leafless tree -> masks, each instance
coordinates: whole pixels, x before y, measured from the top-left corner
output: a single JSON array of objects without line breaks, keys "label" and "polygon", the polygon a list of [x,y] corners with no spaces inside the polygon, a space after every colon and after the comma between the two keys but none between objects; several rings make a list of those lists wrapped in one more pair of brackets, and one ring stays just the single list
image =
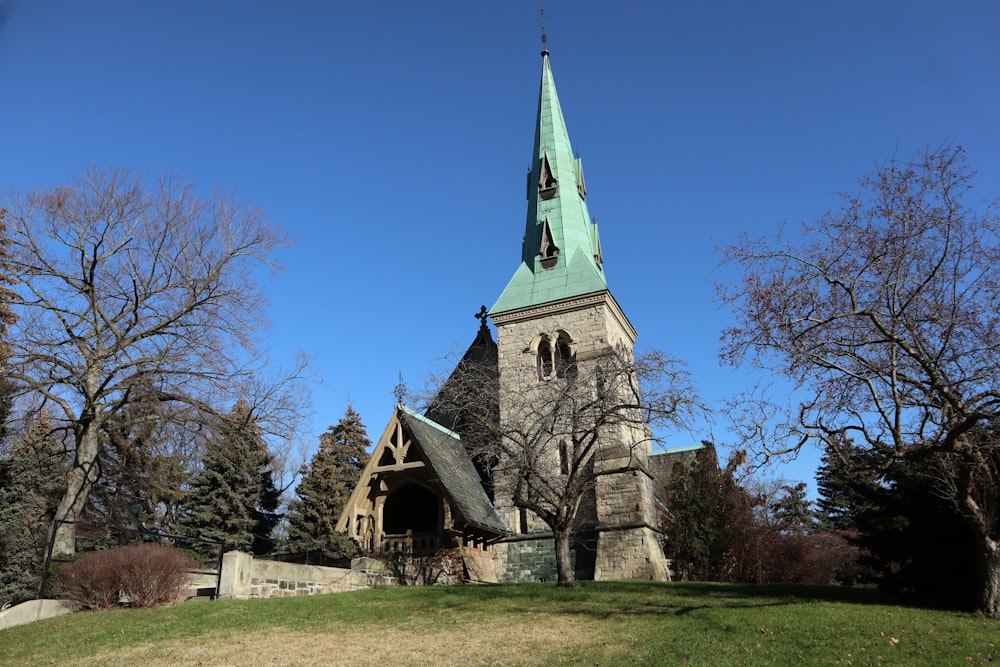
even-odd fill
[{"label": "leafless tree", "polygon": [[187,415],[194,420],[230,408],[237,398],[247,399],[259,422],[288,438],[301,408],[294,390],[302,366],[262,384],[263,361],[255,348],[253,339],[264,323],[265,302],[256,280],[261,271],[277,269],[273,253],[288,244],[284,235],[263,213],[219,192],[205,199],[196,195],[193,186],[172,175],[153,178],[126,170],[94,168],[67,185],[7,195],[11,264],[19,279],[16,324],[10,329],[10,378],[39,405],[57,413],[75,448],[66,492],[57,509],[54,539],[55,554],[74,552],[74,527],[96,476],[102,429],[112,416],[124,412],[137,397],[178,406],[168,411],[147,411],[151,414]]},{"label": "leafless tree", "polygon": [[[977,426],[995,419],[1000,409],[1000,223],[991,204],[980,212],[964,204],[973,181],[961,147],[948,146],[919,154],[911,161],[891,160],[861,180],[861,193],[845,197],[845,207],[803,227],[801,238],[791,241],[781,233],[772,238],[746,239],[724,249],[725,260],[742,270],[740,281],[718,288],[722,300],[734,308],[737,324],[724,332],[724,357],[735,364],[747,360],[760,368],[785,375],[805,398],[792,406],[782,425],[784,439],[768,441],[757,428],[749,429],[764,455],[797,449],[810,440],[827,441],[847,435],[879,454],[882,461],[924,459],[943,452],[960,465],[952,499],[976,535],[980,547],[981,611],[1000,617],[1000,514],[996,500],[1000,482],[987,445],[971,435]],[[984,503],[984,491],[994,499]]]},{"label": "leafless tree", "polygon": [[581,503],[600,477],[633,469],[645,458],[644,452],[668,429],[686,426],[702,407],[688,372],[682,362],[655,351],[635,356],[630,349],[609,347],[585,360],[578,360],[546,380],[530,377],[498,379],[496,366],[474,362],[460,364],[447,380],[435,384],[429,413],[432,417],[455,425],[472,456],[491,470],[498,502],[531,511],[553,532],[559,586],[572,586],[575,582],[570,549]]}]

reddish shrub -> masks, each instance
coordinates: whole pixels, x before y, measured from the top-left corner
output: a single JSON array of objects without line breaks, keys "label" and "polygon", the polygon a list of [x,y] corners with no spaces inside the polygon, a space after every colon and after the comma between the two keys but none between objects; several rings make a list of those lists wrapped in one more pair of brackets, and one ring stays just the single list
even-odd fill
[{"label": "reddish shrub", "polygon": [[175,549],[151,543],[124,547],[92,553],[62,568],[60,572],[57,593],[89,609],[102,609],[114,606],[123,597],[134,607],[152,607],[172,602],[178,598],[194,565],[188,557]]},{"label": "reddish shrub", "polygon": [[106,609],[116,605],[120,596],[120,587],[117,580],[117,568],[115,563],[118,559],[117,550],[95,552],[59,568],[57,581],[54,592],[59,597],[68,599],[78,604],[85,609]]}]

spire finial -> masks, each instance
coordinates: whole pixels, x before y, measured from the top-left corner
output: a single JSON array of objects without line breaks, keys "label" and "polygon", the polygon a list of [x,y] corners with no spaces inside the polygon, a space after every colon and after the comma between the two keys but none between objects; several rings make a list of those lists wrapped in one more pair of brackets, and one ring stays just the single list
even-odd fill
[{"label": "spire finial", "polygon": [[549,55],[549,51],[547,49],[547,36],[545,28],[544,17],[544,8],[540,8],[541,28],[542,29],[541,36],[541,40],[543,48],[541,52],[541,55],[545,56]]}]

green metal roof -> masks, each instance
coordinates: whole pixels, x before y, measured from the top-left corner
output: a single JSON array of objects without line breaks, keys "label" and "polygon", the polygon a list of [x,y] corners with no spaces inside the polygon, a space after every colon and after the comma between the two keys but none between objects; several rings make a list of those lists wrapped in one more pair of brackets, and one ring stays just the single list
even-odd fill
[{"label": "green metal roof", "polygon": [[[600,242],[586,205],[582,163],[574,155],[559,102],[547,51],[543,51],[543,66],[531,168],[528,178],[528,207],[521,264],[497,301],[489,311],[494,314],[558,300],[608,290],[600,260]],[[550,252],[549,260],[543,262],[546,249]]]}]

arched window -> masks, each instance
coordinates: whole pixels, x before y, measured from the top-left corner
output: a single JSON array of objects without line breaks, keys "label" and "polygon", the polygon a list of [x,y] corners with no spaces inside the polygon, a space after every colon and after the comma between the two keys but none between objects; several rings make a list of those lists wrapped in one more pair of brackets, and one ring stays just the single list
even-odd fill
[{"label": "arched window", "polygon": [[548,336],[542,336],[537,347],[537,363],[539,379],[546,379],[552,376],[554,367],[553,354],[553,349]]},{"label": "arched window", "polygon": [[575,356],[572,351],[570,345],[571,340],[569,336],[566,332],[560,331],[555,346],[555,365],[557,377],[564,378],[572,378],[576,376]]},{"label": "arched window", "polygon": [[560,442],[559,447],[559,458],[560,474],[565,475],[569,474],[570,463],[568,447],[566,442]]}]

